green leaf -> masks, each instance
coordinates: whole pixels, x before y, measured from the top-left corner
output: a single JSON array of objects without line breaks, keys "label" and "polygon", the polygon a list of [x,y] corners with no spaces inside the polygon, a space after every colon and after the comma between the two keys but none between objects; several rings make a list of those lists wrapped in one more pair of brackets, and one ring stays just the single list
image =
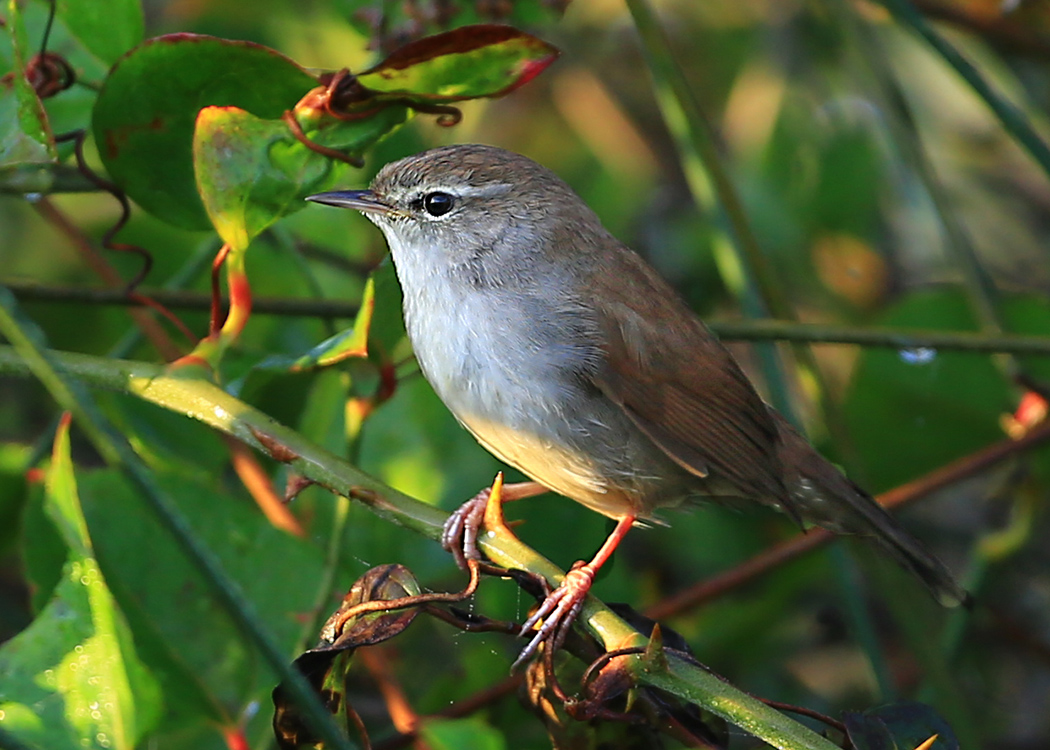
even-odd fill
[{"label": "green leaf", "polygon": [[294,362],[293,369],[298,370],[329,366],[349,358],[360,358],[368,356],[368,343],[375,304],[375,280],[370,277],[366,283],[359,311],[352,327],[337,334],[309,351]]},{"label": "green leaf", "polygon": [[915,702],[902,702],[895,704],[873,708],[863,712],[846,712],[843,716],[849,738],[857,750],[914,750],[936,734],[937,738],[928,750],[958,750],[959,744],[951,727],[929,706]]},{"label": "green leaf", "polygon": [[[334,167],[343,165],[312,150],[295,139],[287,123],[281,120],[264,120],[236,107],[208,107],[199,113],[193,139],[193,159],[198,189],[212,224],[223,239],[235,250],[243,250],[253,238],[284,215],[305,208],[305,196],[325,188],[338,173]],[[304,135],[319,145],[353,155],[359,154],[407,119],[407,110],[399,105],[385,108],[366,117],[346,122],[329,116]]]},{"label": "green leaf", "polygon": [[506,744],[500,732],[477,718],[449,720],[448,719],[423,719],[419,727],[419,731],[424,743],[434,750],[504,750]]},{"label": "green leaf", "polygon": [[[193,137],[193,161],[199,193],[212,224],[222,239],[236,251],[244,250],[255,236],[268,227],[293,205],[295,209],[303,207],[299,193],[307,194],[316,189],[332,170],[330,161],[295,142],[284,121],[261,119],[240,108],[211,106],[200,111]],[[287,149],[299,151],[299,160],[282,159],[287,171],[278,168],[269,154],[282,143]]]},{"label": "green leaf", "polygon": [[0,555],[4,555],[19,542],[19,521],[28,502],[29,495],[25,473],[25,467],[30,451],[29,446],[10,443],[0,444]]},{"label": "green leaf", "polygon": [[109,66],[127,51],[142,41],[144,33],[144,21],[141,3],[137,0],[107,0],[104,4],[95,0],[57,0],[56,16],[64,21],[69,30],[89,50]]},{"label": "green leaf", "polygon": [[103,85],[93,111],[92,127],[101,158],[112,179],[142,208],[173,225],[191,229],[208,229],[211,225],[197,191],[192,158],[193,133],[199,110],[208,106],[230,106],[242,109],[260,118],[277,119],[318,82],[287,57],[260,45],[193,34],[173,34],[147,40],[115,65]]},{"label": "green leaf", "polygon": [[53,597],[31,626],[0,648],[0,709],[5,729],[27,745],[57,750],[64,748],[113,748],[131,750],[160,717],[161,698],[157,683],[138,658],[129,629],[96,562],[92,541],[81,508],[69,450],[68,420],[57,433],[52,464],[47,476],[47,508],[71,552]]},{"label": "green leaf", "polygon": [[57,158],[54,141],[42,103],[24,75],[29,47],[24,24],[17,0],[8,0],[6,26],[10,35],[12,47],[12,75],[0,83],[0,165],[53,162]]},{"label": "green leaf", "polygon": [[[900,351],[873,348],[862,351],[845,404],[845,414],[851,435],[868,464],[876,492],[900,484],[1003,437],[998,424],[999,415],[1012,409],[1013,389],[987,355],[962,352]],[[963,294],[954,288],[916,292],[904,298],[885,315],[873,322],[878,325],[946,330],[974,330],[976,325]]]},{"label": "green leaf", "polygon": [[[192,566],[181,549],[120,474],[108,470],[87,473],[81,482],[86,514],[102,560],[123,608],[134,615],[136,638],[143,640],[142,657],[166,683],[166,694],[187,705],[208,701],[212,716],[193,714],[198,721],[218,716],[227,721],[274,684],[275,677],[213,597],[211,587]],[[322,581],[322,555],[313,545],[274,528],[253,505],[219,490],[214,484],[187,479],[176,473],[156,472],[168,495],[194,524],[195,535],[219,557],[224,569],[238,584],[278,643],[289,651],[301,634],[301,618],[315,606],[316,587],[308,582]]]},{"label": "green leaf", "polygon": [[379,95],[376,99],[384,99],[383,95],[395,95],[417,101],[447,102],[476,98],[501,96],[526,83],[546,69],[560,54],[551,44],[509,26],[495,25],[473,25],[425,38],[401,47],[376,66],[360,74],[357,82]]}]

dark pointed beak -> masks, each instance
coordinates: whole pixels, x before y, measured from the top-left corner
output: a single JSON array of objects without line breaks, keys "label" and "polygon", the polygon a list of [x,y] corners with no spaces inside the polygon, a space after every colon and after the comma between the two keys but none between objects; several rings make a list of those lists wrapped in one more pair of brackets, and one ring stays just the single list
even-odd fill
[{"label": "dark pointed beak", "polygon": [[306,197],[306,200],[332,206],[350,208],[366,213],[389,214],[394,212],[394,208],[380,199],[377,195],[370,190],[359,190],[355,191],[336,191],[320,193]]}]

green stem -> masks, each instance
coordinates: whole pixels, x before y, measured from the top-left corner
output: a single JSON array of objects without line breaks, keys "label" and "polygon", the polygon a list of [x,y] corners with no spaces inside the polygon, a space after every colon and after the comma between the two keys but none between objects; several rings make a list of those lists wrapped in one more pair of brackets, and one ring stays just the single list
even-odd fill
[{"label": "green stem", "polygon": [[0,332],[13,346],[3,348],[8,357],[21,363],[26,374],[31,373],[41,381],[62,408],[71,412],[82,430],[108,465],[120,469],[139,490],[158,519],[182,548],[187,557],[199,570],[231,617],[252,642],[287,687],[311,728],[334,750],[351,750],[351,746],[336,726],[318,697],[301,673],[289,665],[288,658],[259,623],[258,616],[235,582],[226,575],[215,555],[198,541],[188,521],[155,483],[151,474],[124,439],[113,430],[78,383],[66,381],[68,373],[56,366],[54,356],[43,347],[42,336],[36,326],[19,314],[15,300],[8,290],[0,288]]},{"label": "green stem", "polygon": [[[698,170],[686,170],[694,195],[700,205],[710,204],[711,186],[731,229],[737,262],[760,296],[765,307],[774,317],[790,321],[796,321],[795,312],[771,266],[766,260],[750,225],[746,211],[723,162],[714,128],[696,99],[683,72],[671,52],[670,41],[648,0],[625,0],[636,25],[657,91],[659,101],[663,102],[669,97],[658,94],[668,88],[673,99],[673,108],[663,107],[678,148],[684,155],[683,164],[698,155],[711,185],[701,176],[690,176]],[[854,468],[858,467],[843,419],[829,395],[825,380],[811,349],[803,344],[793,344],[793,350],[802,381],[819,405],[827,429],[840,453],[847,459],[843,462]],[[773,401],[791,419],[792,413],[785,395],[781,402]],[[683,120],[689,137],[682,137],[683,127],[673,127],[676,120]]]},{"label": "green stem", "polygon": [[[904,160],[914,171],[927,192],[946,237],[946,248],[961,272],[965,291],[970,305],[984,333],[995,335],[1003,333],[1004,327],[997,308],[997,292],[992,280],[983,268],[976,251],[964,227],[952,208],[950,200],[928,157],[906,99],[897,83],[888,72],[890,66],[884,50],[878,43],[869,25],[859,19],[857,9],[840,0],[834,0],[833,4],[846,25],[854,31],[854,37],[860,41],[856,48],[865,59],[874,84],[873,89],[885,112],[896,144],[901,149]],[[1016,363],[999,362],[1007,375],[1017,370]]]},{"label": "green stem", "polygon": [[989,107],[1009,134],[1020,143],[1046,174],[1050,176],[1050,148],[1039,136],[1022,110],[998,94],[971,63],[933,28],[908,0],[879,0],[901,24],[909,27],[926,41],[966,82]]},{"label": "green stem", "polygon": [[[432,539],[438,539],[447,514],[388,487],[205,380],[187,377],[178,370],[171,372],[157,365],[48,351],[46,360],[52,364],[51,374],[42,373],[49,382],[70,376],[89,385],[123,392],[193,418],[269,454],[279,456],[293,470],[335,492],[363,501],[375,514]],[[665,670],[646,670],[640,679],[715,712],[777,748],[788,750],[836,750],[834,745],[807,728],[703,670],[669,656]],[[289,684],[303,677],[288,666],[253,620],[247,604],[213,562],[210,551],[201,548],[176,510],[168,506],[160,513],[183,545],[194,550],[194,560],[205,570],[238,622],[268,656],[279,675]],[[512,535],[483,535],[480,544],[487,557],[501,566],[530,571],[557,585],[565,573]],[[609,649],[645,644],[641,636],[593,596],[588,598],[578,620]],[[0,374],[25,376],[37,370],[29,365],[34,354],[0,345]],[[151,482],[136,469],[135,479],[155,495]],[[297,685],[293,685],[295,697],[305,707]],[[329,746],[346,748],[345,740]]]},{"label": "green stem", "polygon": [[942,331],[919,329],[860,329],[851,327],[814,325],[771,320],[733,322],[723,321],[708,323],[709,327],[722,338],[729,340],[752,340],[773,339],[832,344],[854,344],[872,347],[884,347],[902,350],[921,349],[940,349],[990,353],[1003,352],[1022,354],[1050,354],[1050,337],[1012,334],[996,336],[973,332]]}]

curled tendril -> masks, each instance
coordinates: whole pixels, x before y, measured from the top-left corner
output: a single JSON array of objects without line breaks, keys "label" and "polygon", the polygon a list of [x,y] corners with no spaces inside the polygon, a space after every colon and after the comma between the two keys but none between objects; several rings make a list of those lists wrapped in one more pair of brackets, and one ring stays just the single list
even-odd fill
[{"label": "curled tendril", "polygon": [[315,152],[333,159],[347,163],[355,167],[360,168],[364,166],[364,160],[360,157],[349,154],[317,143],[306,136],[292,111],[286,110],[283,114],[281,119],[285,122],[293,136],[306,147]]},{"label": "curled tendril", "polygon": [[152,255],[145,249],[136,245],[114,242],[114,237],[126,224],[130,217],[130,203],[125,193],[115,184],[95,173],[87,164],[83,154],[83,145],[86,138],[86,130],[80,129],[56,136],[56,143],[74,141],[74,151],[78,169],[87,179],[100,189],[112,195],[121,205],[121,213],[114,225],[107,230],[102,239],[102,247],[116,251],[133,253],[142,259],[142,269],[127,283],[125,291],[130,295],[148,274],[152,267],[153,261]]},{"label": "curled tendril", "polygon": [[413,110],[421,113],[438,115],[436,121],[439,126],[446,127],[456,126],[462,119],[462,112],[459,108],[449,105],[427,104],[407,100],[399,102]]},{"label": "curled tendril", "polygon": [[121,214],[113,225],[103,235],[101,244],[105,249],[137,255],[142,261],[142,266],[138,273],[125,285],[124,292],[127,298],[139,304],[155,310],[175,326],[188,340],[193,341],[196,337],[178,317],[162,304],[145,295],[135,292],[138,286],[150,272],[153,262],[152,254],[143,247],[132,244],[115,242],[114,237],[126,224],[130,217],[130,204],[124,192],[115,184],[97,174],[87,164],[83,154],[83,144],[86,138],[86,131],[82,129],[55,136],[55,143],[73,141],[77,167],[81,174],[97,187],[113,196],[120,204]]},{"label": "curled tendril", "polygon": [[51,52],[43,51],[30,59],[25,68],[25,78],[33,88],[39,98],[44,99],[52,97],[72,86],[76,80],[76,75],[71,65],[60,55]]}]

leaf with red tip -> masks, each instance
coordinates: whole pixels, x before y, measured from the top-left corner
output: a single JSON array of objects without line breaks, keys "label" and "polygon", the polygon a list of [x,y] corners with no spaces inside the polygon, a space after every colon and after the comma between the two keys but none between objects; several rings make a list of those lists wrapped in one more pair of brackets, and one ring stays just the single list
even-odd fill
[{"label": "leaf with red tip", "polygon": [[200,110],[193,138],[193,162],[199,194],[212,224],[222,239],[235,250],[244,250],[253,237],[273,223],[296,198],[299,184],[318,185],[331,171],[331,162],[299,146],[304,153],[293,175],[281,170],[270,157],[271,151],[283,148],[295,149],[297,145],[284,122],[259,118],[240,108],[212,106]]},{"label": "leaf with red tip", "polygon": [[[288,124],[282,120],[262,119],[237,107],[209,107],[200,111],[193,137],[192,160],[198,192],[211,223],[225,242],[235,249],[244,250],[252,239],[284,215],[305,207],[304,197],[327,187],[341,172],[344,165],[312,150],[295,139]],[[358,154],[406,119],[404,107],[389,107],[367,118],[344,123],[328,132],[306,131],[306,138],[351,154]]]},{"label": "leaf with red tip", "polygon": [[482,97],[502,96],[528,82],[548,67],[560,54],[556,48],[540,39],[510,26],[484,24],[463,27],[416,41],[401,47],[376,66],[360,74],[357,79],[363,86],[377,93],[377,98],[395,96],[423,102],[449,102]]},{"label": "leaf with red tip", "polygon": [[329,366],[350,358],[363,358],[368,356],[368,344],[375,305],[375,280],[370,276],[366,283],[359,311],[352,327],[337,334],[318,345],[297,360],[290,369],[297,371]]},{"label": "leaf with red tip", "polygon": [[194,34],[172,34],[148,40],[119,60],[107,77],[94,108],[92,127],[100,155],[112,179],[143,209],[174,225],[192,229],[206,229],[211,226],[196,186],[191,150],[198,111],[210,105],[238,107],[260,118],[277,119],[318,82],[289,58],[261,45]]}]

